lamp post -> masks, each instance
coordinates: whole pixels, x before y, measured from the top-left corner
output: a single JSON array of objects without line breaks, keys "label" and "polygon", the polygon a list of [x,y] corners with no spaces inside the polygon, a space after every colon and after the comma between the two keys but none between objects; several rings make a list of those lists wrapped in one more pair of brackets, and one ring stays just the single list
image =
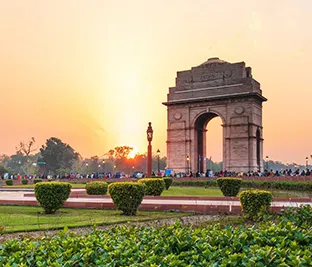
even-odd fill
[{"label": "lamp post", "polygon": [[190,172],[190,163],[189,165],[190,161],[190,158],[187,154],[186,159],[187,165],[187,169],[188,175]]},{"label": "lamp post", "polygon": [[308,157],[306,157],[306,169],[308,169]]},{"label": "lamp post", "polygon": [[158,159],[157,157],[158,163],[158,170],[157,177],[160,172],[160,151],[158,148],[157,153]]},{"label": "lamp post", "polygon": [[269,173],[269,171],[268,161],[269,157],[267,155],[265,159],[266,161],[266,168]]},{"label": "lamp post", "polygon": [[152,147],[151,142],[153,138],[153,130],[151,125],[151,121],[150,123],[149,121],[147,131],[146,130],[147,135],[148,145],[147,164],[147,177],[151,177],[152,171]]}]

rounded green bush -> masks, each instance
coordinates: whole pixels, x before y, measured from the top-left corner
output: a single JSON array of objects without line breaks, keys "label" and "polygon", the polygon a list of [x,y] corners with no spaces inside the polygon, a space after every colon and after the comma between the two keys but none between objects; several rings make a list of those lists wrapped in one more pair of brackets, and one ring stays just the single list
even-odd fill
[{"label": "rounded green bush", "polygon": [[27,179],[23,179],[22,182],[23,185],[27,185],[28,184],[28,180]]},{"label": "rounded green bush", "polygon": [[163,178],[163,179],[165,183],[165,187],[167,191],[171,185],[173,181],[173,179],[168,177],[167,177]]},{"label": "rounded green bush", "polygon": [[108,184],[105,182],[98,181],[96,182],[87,182],[86,185],[86,190],[87,194],[92,195],[105,195],[107,192],[108,188]]},{"label": "rounded green bush", "polygon": [[117,183],[113,183],[109,184],[108,189],[109,189],[109,193],[117,209],[123,211],[123,214],[128,216],[135,215],[139,206],[141,203],[144,197],[145,191],[145,186],[143,183],[129,182],[115,182]]},{"label": "rounded green bush", "polygon": [[11,180],[7,180],[5,181],[6,185],[11,185],[9,186],[13,185],[13,180],[9,179]]},{"label": "rounded green bush", "polygon": [[160,178],[145,178],[138,181],[140,183],[144,183],[146,186],[145,191],[145,195],[156,196],[160,196],[166,186],[164,179]]},{"label": "rounded green bush", "polygon": [[34,179],[33,182],[34,184],[42,182],[42,179]]},{"label": "rounded green bush", "polygon": [[68,198],[70,194],[71,190],[71,184],[63,182],[40,182],[35,185],[35,195],[38,202],[43,209],[44,209],[45,213],[50,214],[54,213],[63,206],[64,203]]},{"label": "rounded green bush", "polygon": [[272,197],[272,196],[271,192],[266,191],[262,190],[247,190],[240,193],[239,196],[243,212],[244,212],[249,216],[247,217],[253,218],[257,217],[261,212],[266,213],[268,212],[271,205]]},{"label": "rounded green bush", "polygon": [[218,178],[217,181],[217,183],[224,196],[237,196],[241,187],[242,179],[238,178]]}]

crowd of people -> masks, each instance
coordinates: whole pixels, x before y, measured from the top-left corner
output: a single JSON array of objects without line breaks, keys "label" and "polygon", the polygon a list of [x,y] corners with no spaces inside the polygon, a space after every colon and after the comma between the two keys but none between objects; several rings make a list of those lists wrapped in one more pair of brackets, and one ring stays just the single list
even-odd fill
[{"label": "crowd of people", "polygon": [[[242,172],[238,172],[220,171],[214,172],[208,169],[206,172],[198,172],[194,173],[191,171],[188,173],[181,172],[175,173],[174,172],[170,174],[171,177],[180,178],[188,177],[191,178],[205,178],[228,177],[266,177],[289,176],[311,176],[312,173],[309,169],[303,170],[296,169],[296,170],[287,169],[283,170],[277,170],[273,171],[272,169],[269,171],[264,169],[264,172],[256,171],[251,171],[246,173]],[[111,178],[143,178],[147,177],[146,173],[142,172],[134,172],[133,174],[129,175],[120,172],[114,173],[109,172],[107,173],[92,173],[88,174],[72,173],[60,175],[22,175],[18,173],[16,174],[7,174],[0,176],[1,179],[12,179],[16,180],[27,179],[76,179],[74,178],[81,179],[88,178],[86,179]],[[165,176],[165,173],[160,172],[158,173],[153,172],[152,175],[154,177]]]}]

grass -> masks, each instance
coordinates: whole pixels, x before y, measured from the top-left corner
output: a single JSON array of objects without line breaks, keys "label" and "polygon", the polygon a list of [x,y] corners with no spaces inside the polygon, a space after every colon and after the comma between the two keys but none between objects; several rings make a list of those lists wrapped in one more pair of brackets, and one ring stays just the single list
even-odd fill
[{"label": "grass", "polygon": [[179,187],[173,186],[168,189],[169,190],[164,190],[162,194],[162,196],[208,196],[206,197],[213,196],[224,196],[219,188],[215,188],[209,187],[210,188],[198,187]]},{"label": "grass", "polygon": [[43,214],[42,208],[38,207],[20,206],[0,206],[0,228],[4,228],[2,231],[6,233],[11,232],[32,231],[54,229],[62,229],[66,227],[70,228],[97,225],[107,225],[119,223],[147,221],[168,218],[177,218],[183,216],[189,215],[189,213],[159,212],[155,212],[141,211],[137,212],[137,216],[123,216],[120,211],[113,210],[79,209],[64,208],[59,210],[56,214],[50,215]]}]

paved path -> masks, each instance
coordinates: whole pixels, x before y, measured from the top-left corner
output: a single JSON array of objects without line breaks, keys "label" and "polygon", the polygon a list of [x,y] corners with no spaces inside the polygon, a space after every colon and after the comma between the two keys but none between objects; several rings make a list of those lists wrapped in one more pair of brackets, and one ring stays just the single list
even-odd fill
[{"label": "paved path", "polygon": [[[158,199],[156,197],[152,199],[145,199],[143,200],[140,208],[150,210],[170,210],[193,211],[203,213],[216,213],[220,212],[239,213],[241,212],[240,203],[238,200],[200,200],[194,199],[190,200],[186,199]],[[114,208],[112,200],[110,197],[102,198],[74,197],[76,198],[69,198],[65,204],[66,207],[87,208]],[[37,205],[35,196],[24,196],[24,192],[15,192],[0,192],[0,204],[34,205]],[[297,207],[303,204],[308,204],[312,205],[312,201],[307,201],[273,201],[271,207],[277,211],[285,207]],[[85,191],[82,189],[76,189],[72,192]]]}]

